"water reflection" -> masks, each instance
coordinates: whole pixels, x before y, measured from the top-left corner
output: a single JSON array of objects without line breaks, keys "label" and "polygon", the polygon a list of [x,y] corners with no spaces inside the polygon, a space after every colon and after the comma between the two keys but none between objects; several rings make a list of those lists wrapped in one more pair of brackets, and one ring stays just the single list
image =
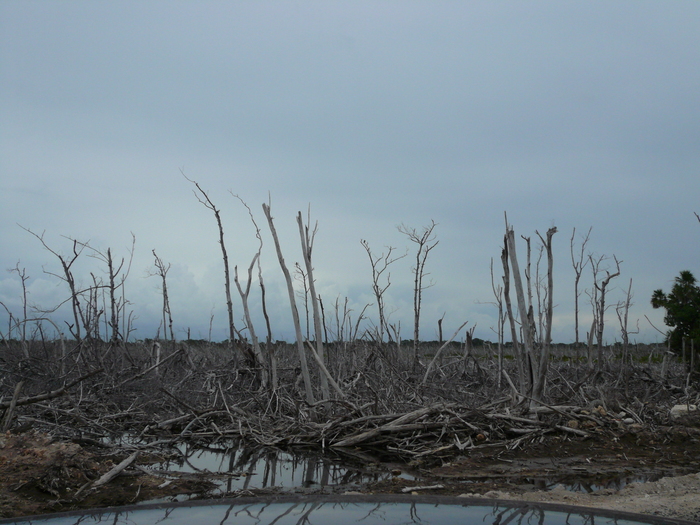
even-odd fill
[{"label": "water reflection", "polygon": [[[366,468],[350,467],[339,458],[333,458],[326,456],[295,454],[273,449],[239,446],[236,443],[221,447],[209,447],[181,445],[178,456],[152,466],[151,470],[159,474],[180,473],[199,473],[219,475],[218,481],[221,493],[252,489],[279,488],[286,489],[356,485],[388,479],[393,475],[385,470],[373,471]],[[413,479],[412,475],[402,474],[404,478]]]},{"label": "water reflection", "polygon": [[41,525],[87,525],[95,523],[108,523],[112,525],[189,525],[193,524],[244,525],[324,525],[330,523],[337,525],[359,524],[364,525],[427,524],[440,525],[454,524],[531,525],[596,525],[608,524],[623,525],[684,523],[679,521],[640,517],[608,511],[595,511],[534,504],[493,502],[489,505],[460,502],[453,498],[447,503],[418,498],[391,501],[375,500],[370,497],[352,499],[337,497],[330,499],[277,501],[239,500],[224,502],[200,502],[189,506],[175,505],[146,508],[131,507],[127,509],[81,515],[68,515],[20,521],[0,520],[0,523],[9,523]]}]

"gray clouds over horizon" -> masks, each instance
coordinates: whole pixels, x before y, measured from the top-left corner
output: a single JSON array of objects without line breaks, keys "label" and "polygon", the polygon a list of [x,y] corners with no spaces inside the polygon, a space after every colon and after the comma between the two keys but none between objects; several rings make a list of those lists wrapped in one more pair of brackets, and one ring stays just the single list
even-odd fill
[{"label": "gray clouds over horizon", "polygon": [[[207,189],[223,215],[232,264],[246,269],[257,245],[247,212],[227,191],[240,195],[251,207],[264,236],[263,266],[271,296],[275,337],[291,338],[291,323],[281,275],[260,206],[270,198],[288,265],[301,260],[295,214],[308,208],[320,225],[314,255],[317,285],[326,305],[346,295],[356,316],[372,300],[369,263],[359,241],[366,238],[377,253],[387,244],[403,250],[408,244],[395,228],[402,223],[418,228],[435,219],[439,243],[426,267],[436,285],[425,292],[422,336],[434,340],[436,320],[446,311],[445,332],[469,319],[479,337],[492,340],[495,320],[489,273],[490,258],[499,260],[505,210],[518,235],[533,236],[555,225],[555,341],[572,341],[573,278],[568,239],[593,228],[588,249],[624,261],[610,299],[614,305],[633,278],[633,322],[639,319],[638,341],[661,339],[643,316],[662,329],[663,314],[648,305],[653,288],[668,289],[677,273],[687,268],[700,277],[700,225],[695,217],[700,191],[700,5],[696,2],[395,2],[165,2],[0,2],[0,300],[18,313],[18,277],[3,271],[18,264],[29,269],[30,301],[47,308],[66,298],[66,290],[41,270],[57,271],[56,260],[17,224],[45,234],[49,245],[69,252],[69,236],[125,257],[134,232],[137,247],[126,293],[138,317],[136,337],[152,337],[159,323],[158,280],[145,277],[152,268],[152,249],[173,266],[169,276],[174,320],[181,338],[187,328],[206,338],[212,314],[214,337],[225,337],[225,300],[216,228],[212,214],[197,202],[180,170]],[[406,339],[411,335],[411,277],[408,257],[394,267],[387,302]],[[102,270],[97,260],[86,258],[80,279]],[[610,310],[606,339],[620,338],[616,318]],[[0,330],[7,331],[7,313],[0,308]],[[582,286],[592,286],[587,271]]]}]

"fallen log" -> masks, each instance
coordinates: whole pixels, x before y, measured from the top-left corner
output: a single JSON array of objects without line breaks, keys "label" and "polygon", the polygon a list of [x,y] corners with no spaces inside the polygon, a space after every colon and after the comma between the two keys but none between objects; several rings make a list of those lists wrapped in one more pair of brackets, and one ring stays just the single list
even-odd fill
[{"label": "fallen log", "polygon": [[430,407],[425,407],[403,415],[384,425],[356,434],[350,436],[331,445],[333,447],[349,447],[373,438],[383,433],[390,433],[413,429],[422,428],[423,424],[415,425],[408,425],[408,423],[425,416],[437,408],[432,406]]},{"label": "fallen log", "polygon": [[134,462],[138,456],[140,452],[137,450],[128,457],[102,476],[97,480],[93,482],[89,482],[84,485],[75,493],[74,497],[77,497],[85,491],[92,490],[108,483]]},{"label": "fallen log", "polygon": [[[101,368],[82,376],[58,389],[57,390],[31,397],[24,398],[16,401],[14,406],[23,406],[55,398],[64,394],[72,387],[88,378],[98,374],[105,370]],[[5,402],[0,403],[0,408],[3,409],[9,408],[13,401]]]},{"label": "fallen log", "polygon": [[434,490],[443,489],[445,485],[438,484],[436,485],[424,486],[406,487],[401,490],[402,493],[406,493],[421,490]]}]

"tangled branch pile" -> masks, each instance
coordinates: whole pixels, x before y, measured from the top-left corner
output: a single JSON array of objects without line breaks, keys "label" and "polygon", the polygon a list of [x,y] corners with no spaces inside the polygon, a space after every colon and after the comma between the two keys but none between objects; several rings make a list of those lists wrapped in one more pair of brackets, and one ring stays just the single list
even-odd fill
[{"label": "tangled branch pile", "polygon": [[370,452],[399,459],[430,461],[485,447],[517,447],[557,432],[578,439],[668,422],[667,406],[679,403],[698,403],[698,393],[684,387],[683,365],[674,363],[664,380],[645,353],[647,363],[609,361],[600,373],[574,363],[564,350],[552,364],[552,377],[547,398],[535,410],[503,380],[500,387],[494,361],[485,348],[464,358],[457,345],[436,366],[428,381],[423,380],[431,348],[425,347],[417,367],[398,358],[396,347],[361,342],[329,348],[327,360],[337,388],[332,397],[311,404],[306,401],[294,349],[283,343],[274,349],[279,363],[279,385],[276,390],[261,387],[254,369],[234,368],[226,345],[165,342],[157,363],[148,344],[125,344],[93,343],[89,348],[83,343],[65,354],[64,363],[54,358],[61,351],[52,342],[37,346],[26,360],[23,350],[8,345],[2,357],[1,408],[5,430],[18,432],[32,428],[85,443],[104,444],[120,441],[128,449],[172,446],[180,442],[209,443],[236,438],[262,446],[334,449],[355,456]]}]

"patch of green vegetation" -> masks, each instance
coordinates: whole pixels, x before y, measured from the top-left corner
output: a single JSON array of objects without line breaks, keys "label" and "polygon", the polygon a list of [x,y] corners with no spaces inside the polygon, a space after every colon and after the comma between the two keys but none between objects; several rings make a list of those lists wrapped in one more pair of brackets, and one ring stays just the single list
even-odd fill
[{"label": "patch of green vegetation", "polygon": [[[649,363],[650,359],[650,355],[644,355],[636,358],[637,363],[645,364]],[[653,363],[658,364],[663,362],[663,357],[659,356],[652,356],[651,359],[651,363]]]}]

